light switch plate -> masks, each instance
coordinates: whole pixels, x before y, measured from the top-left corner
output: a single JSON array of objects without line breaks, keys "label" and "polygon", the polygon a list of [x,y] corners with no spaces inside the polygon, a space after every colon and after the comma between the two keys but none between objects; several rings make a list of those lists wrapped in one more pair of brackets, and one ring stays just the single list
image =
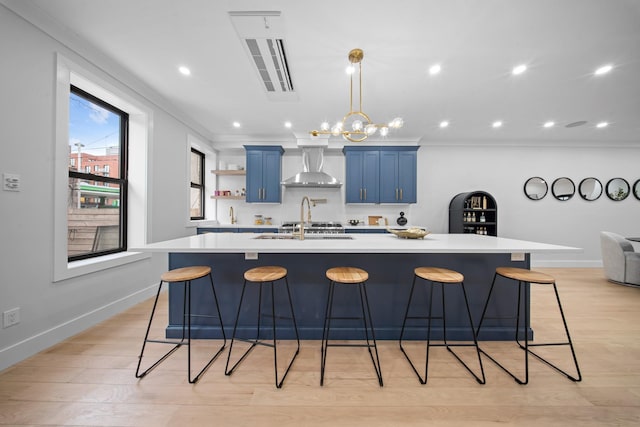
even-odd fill
[{"label": "light switch plate", "polygon": [[3,189],[6,191],[20,191],[20,175],[16,174],[7,173],[3,173]]}]

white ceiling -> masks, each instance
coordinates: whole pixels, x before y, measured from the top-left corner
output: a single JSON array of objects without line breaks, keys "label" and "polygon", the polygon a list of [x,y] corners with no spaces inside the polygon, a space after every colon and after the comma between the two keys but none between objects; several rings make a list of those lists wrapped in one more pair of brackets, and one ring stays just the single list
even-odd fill
[{"label": "white ceiling", "polygon": [[[376,123],[402,116],[406,126],[390,135],[389,140],[460,142],[479,140],[509,142],[530,141],[640,143],[640,0],[400,0],[394,1],[350,0],[303,1],[299,0],[238,1],[186,0],[1,0],[5,4],[43,26],[54,22],[67,28],[63,32],[86,42],[95,53],[109,57],[163,96],[178,110],[205,129],[206,136],[215,142],[268,139],[294,140],[294,134],[306,134],[324,120],[335,121],[348,112],[347,52],[354,47],[363,48],[363,109]],[[281,11],[282,28],[297,101],[270,101],[231,22],[228,11]],[[610,63],[615,68],[607,75],[593,76],[597,67]],[[520,76],[511,75],[511,68],[524,62],[529,69]],[[442,73],[431,77],[427,69],[436,62],[442,64]],[[176,70],[181,64],[189,67],[193,73],[187,78]],[[581,120],[589,122],[584,126],[568,128],[564,125]],[[503,120],[503,128],[492,129],[492,121]],[[550,119],[557,124],[549,130],[541,126]],[[596,129],[596,122],[609,121],[608,128]],[[439,121],[449,120],[449,129],[439,129]],[[231,122],[239,121],[243,126],[236,130]],[[284,121],[292,122],[292,129],[283,128]]]}]

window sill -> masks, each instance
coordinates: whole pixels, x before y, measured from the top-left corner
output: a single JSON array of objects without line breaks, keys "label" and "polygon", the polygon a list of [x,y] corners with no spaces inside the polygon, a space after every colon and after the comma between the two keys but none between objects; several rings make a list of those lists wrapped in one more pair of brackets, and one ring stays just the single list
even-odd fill
[{"label": "window sill", "polygon": [[54,270],[54,282],[56,282],[84,275],[127,264],[150,258],[152,254],[136,252],[121,252],[121,253],[106,255],[100,257],[70,262],[66,264],[64,268]]}]

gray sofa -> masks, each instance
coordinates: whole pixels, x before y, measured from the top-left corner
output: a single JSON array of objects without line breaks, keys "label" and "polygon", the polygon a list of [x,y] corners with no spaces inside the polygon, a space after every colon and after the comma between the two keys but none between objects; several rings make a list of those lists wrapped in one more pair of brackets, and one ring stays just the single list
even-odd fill
[{"label": "gray sofa", "polygon": [[615,233],[602,231],[600,235],[604,272],[608,280],[622,284],[640,286],[640,253],[634,251],[634,247],[627,239]]}]

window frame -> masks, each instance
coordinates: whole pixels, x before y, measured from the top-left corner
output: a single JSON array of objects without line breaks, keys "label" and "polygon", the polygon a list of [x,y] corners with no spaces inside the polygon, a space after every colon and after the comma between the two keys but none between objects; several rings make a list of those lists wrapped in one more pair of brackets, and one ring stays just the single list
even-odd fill
[{"label": "window frame", "polygon": [[[205,161],[206,157],[204,153],[192,147],[190,149],[190,155],[194,154],[198,155],[200,162],[200,184],[194,183],[191,179],[192,174],[190,171],[190,189],[196,188],[200,190],[200,197],[201,215],[195,217],[190,215],[190,220],[195,221],[199,220],[203,220],[206,218],[205,205]],[[191,195],[189,195],[189,203],[191,203]],[[189,163],[191,166],[191,161]]]},{"label": "window frame", "polygon": [[72,262],[127,251],[127,219],[128,205],[127,200],[128,178],[128,145],[129,123],[129,114],[92,94],[70,83],[69,92],[69,97],[73,94],[101,107],[116,115],[120,116],[119,161],[119,165],[120,173],[118,178],[108,177],[96,174],[91,171],[91,166],[87,165],[84,172],[76,171],[69,169],[68,176],[71,179],[75,179],[99,182],[104,186],[108,184],[116,184],[120,187],[119,226],[119,247],[105,250],[100,250],[72,256],[67,255],[67,261]]},{"label": "window frame", "polygon": [[[135,94],[101,71],[86,64],[83,65],[56,51],[55,106],[53,229],[54,239],[52,282],[58,283],[82,276],[129,264],[151,259],[153,255],[147,252],[134,252],[131,248],[143,245],[153,240],[150,209],[154,183],[148,178],[153,175],[153,147],[150,143],[154,135],[154,112],[152,108],[140,100]],[[129,250],[122,252],[71,262],[67,261],[68,225],[67,219],[69,147],[69,91],[71,83],[95,95],[129,114],[129,131],[128,164],[136,166],[128,170],[128,190],[127,239]]]}]

